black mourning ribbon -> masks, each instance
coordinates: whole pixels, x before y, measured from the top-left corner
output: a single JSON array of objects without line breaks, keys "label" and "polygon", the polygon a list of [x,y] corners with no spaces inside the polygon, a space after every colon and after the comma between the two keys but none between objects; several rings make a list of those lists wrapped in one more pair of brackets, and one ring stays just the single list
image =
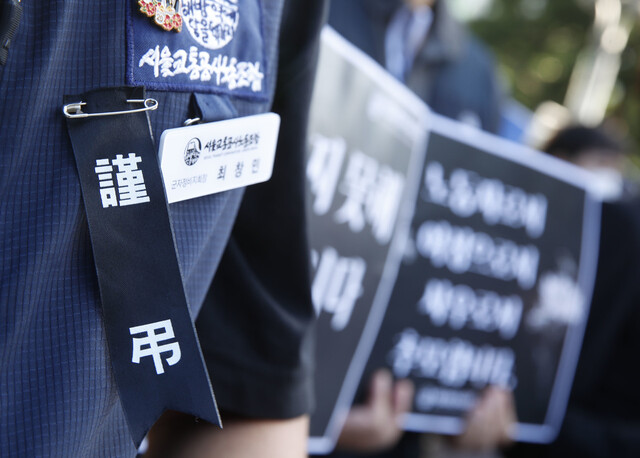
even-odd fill
[{"label": "black mourning ribbon", "polygon": [[[138,447],[151,426],[166,409],[181,411],[220,425],[220,420],[215,400],[185,296],[163,184],[147,112],[131,112],[116,115],[66,119],[77,166],[88,223],[103,310],[104,323],[113,371],[133,441]],[[144,89],[123,87],[97,90],[76,96],[65,96],[65,104],[86,103],[82,108],[82,113],[126,112],[145,105],[127,100],[145,100]]]}]

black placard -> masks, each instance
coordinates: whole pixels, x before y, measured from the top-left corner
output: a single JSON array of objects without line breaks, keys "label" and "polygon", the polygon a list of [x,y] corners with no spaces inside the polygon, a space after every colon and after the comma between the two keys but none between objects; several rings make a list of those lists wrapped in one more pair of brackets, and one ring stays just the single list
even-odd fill
[{"label": "black placard", "polygon": [[383,80],[384,84],[371,79],[368,72],[357,72],[351,58],[362,59],[360,54],[345,56],[340,37],[325,30],[311,118],[311,129],[307,171],[310,238],[314,265],[312,295],[318,315],[315,383],[316,389],[316,409],[311,420],[310,452],[325,453],[332,449],[356,390],[367,358],[374,341],[399,265],[418,183],[414,170],[421,166],[424,150],[426,108],[399,84],[366,59],[362,63]]},{"label": "black placard", "polygon": [[405,420],[406,429],[456,434],[463,429],[461,418],[473,406],[480,391],[491,384],[514,389],[518,417],[517,440],[546,443],[554,438],[563,417],[587,319],[596,266],[600,205],[586,192],[580,171],[556,160],[434,115],[431,124],[427,151],[408,247],[375,345],[367,365],[369,373],[378,367],[389,367],[397,377],[410,377],[417,387],[412,411]]},{"label": "black placard", "polygon": [[[387,366],[399,377],[410,377],[417,387],[412,412],[405,418],[405,429],[453,434],[463,431],[463,417],[486,385],[501,385],[514,389],[519,422],[514,439],[542,443],[552,440],[562,421],[584,332],[596,268],[601,203],[588,192],[590,177],[577,167],[455,121],[428,112],[428,108],[350,44],[328,29],[324,34],[312,114],[308,169],[311,239],[315,263],[313,296],[319,316],[316,385],[318,407],[311,420],[310,452],[321,454],[332,450],[358,386],[365,391],[372,371]],[[381,243],[367,215],[367,202],[380,209],[373,197],[390,194],[376,181],[377,173],[387,168],[401,174],[406,185],[390,241]],[[346,217],[345,207],[353,196],[358,194],[357,223]]]}]

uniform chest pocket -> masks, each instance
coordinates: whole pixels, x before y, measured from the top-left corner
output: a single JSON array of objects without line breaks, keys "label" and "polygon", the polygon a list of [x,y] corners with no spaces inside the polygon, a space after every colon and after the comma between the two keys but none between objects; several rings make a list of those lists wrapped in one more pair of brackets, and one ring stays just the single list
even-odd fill
[{"label": "uniform chest pocket", "polygon": [[259,0],[141,0],[132,3],[127,13],[127,83],[136,86],[145,86],[150,89],[225,94],[257,100],[266,100],[267,65],[264,40],[262,10]]}]

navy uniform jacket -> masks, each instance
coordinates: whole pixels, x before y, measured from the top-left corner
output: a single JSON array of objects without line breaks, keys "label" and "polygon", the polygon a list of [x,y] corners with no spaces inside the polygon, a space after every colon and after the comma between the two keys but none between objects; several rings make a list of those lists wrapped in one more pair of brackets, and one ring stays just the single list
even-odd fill
[{"label": "navy uniform jacket", "polygon": [[[265,328],[273,328],[290,347],[303,349],[280,355],[279,361],[265,360],[251,348],[261,346],[268,355],[274,342],[241,328],[254,317],[248,311],[242,320],[230,319],[226,327],[228,346],[206,360],[211,368],[219,358],[221,386],[216,398],[223,408],[234,410],[234,398],[225,396],[224,384],[242,372],[244,391],[275,386],[275,393],[296,393],[281,404],[239,406],[248,414],[276,416],[295,415],[310,409],[307,330],[314,315],[309,296],[308,264],[302,206],[302,134],[313,71],[314,45],[321,17],[322,1],[307,2],[304,12],[282,0],[220,0],[213,3],[237,8],[235,15],[226,14],[236,28],[221,33],[196,0],[181,0],[194,19],[190,31],[185,17],[182,33],[164,32],[138,11],[137,1],[89,2],[76,0],[61,2],[23,1],[24,14],[6,64],[0,70],[0,456],[114,457],[135,455],[110,367],[86,219],[71,146],[61,109],[64,94],[78,94],[92,89],[124,85],[145,86],[149,96],[159,100],[159,108],[150,117],[156,140],[164,129],[179,126],[192,115],[192,96],[197,92],[203,115],[207,121],[270,111],[273,104],[283,117],[273,181],[247,193],[245,204],[240,208],[243,192],[238,190],[172,204],[170,210],[185,288],[192,315],[198,315],[238,214],[231,251],[218,270],[244,277],[243,289],[217,285],[228,307],[262,306]],[[226,320],[224,310],[211,314],[213,321]],[[229,362],[230,354],[239,354],[240,365]],[[248,345],[243,339],[247,334],[255,337]],[[244,371],[237,366],[249,366],[253,372]],[[217,391],[215,372],[211,381]],[[277,46],[282,32],[282,47]]]}]

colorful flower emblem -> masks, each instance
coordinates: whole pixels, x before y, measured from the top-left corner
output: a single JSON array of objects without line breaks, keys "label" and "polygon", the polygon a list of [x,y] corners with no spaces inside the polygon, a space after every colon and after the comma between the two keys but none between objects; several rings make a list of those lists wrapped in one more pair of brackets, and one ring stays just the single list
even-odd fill
[{"label": "colorful flower emblem", "polygon": [[178,1],[174,0],[172,4],[166,5],[166,0],[138,0],[140,11],[149,17],[153,17],[156,24],[166,31],[174,30],[181,33],[183,21],[179,12],[177,12],[174,6]]},{"label": "colorful flower emblem", "polygon": [[138,3],[140,7],[140,11],[145,14],[149,17],[151,17],[155,16],[157,4],[157,0],[139,0]]}]

